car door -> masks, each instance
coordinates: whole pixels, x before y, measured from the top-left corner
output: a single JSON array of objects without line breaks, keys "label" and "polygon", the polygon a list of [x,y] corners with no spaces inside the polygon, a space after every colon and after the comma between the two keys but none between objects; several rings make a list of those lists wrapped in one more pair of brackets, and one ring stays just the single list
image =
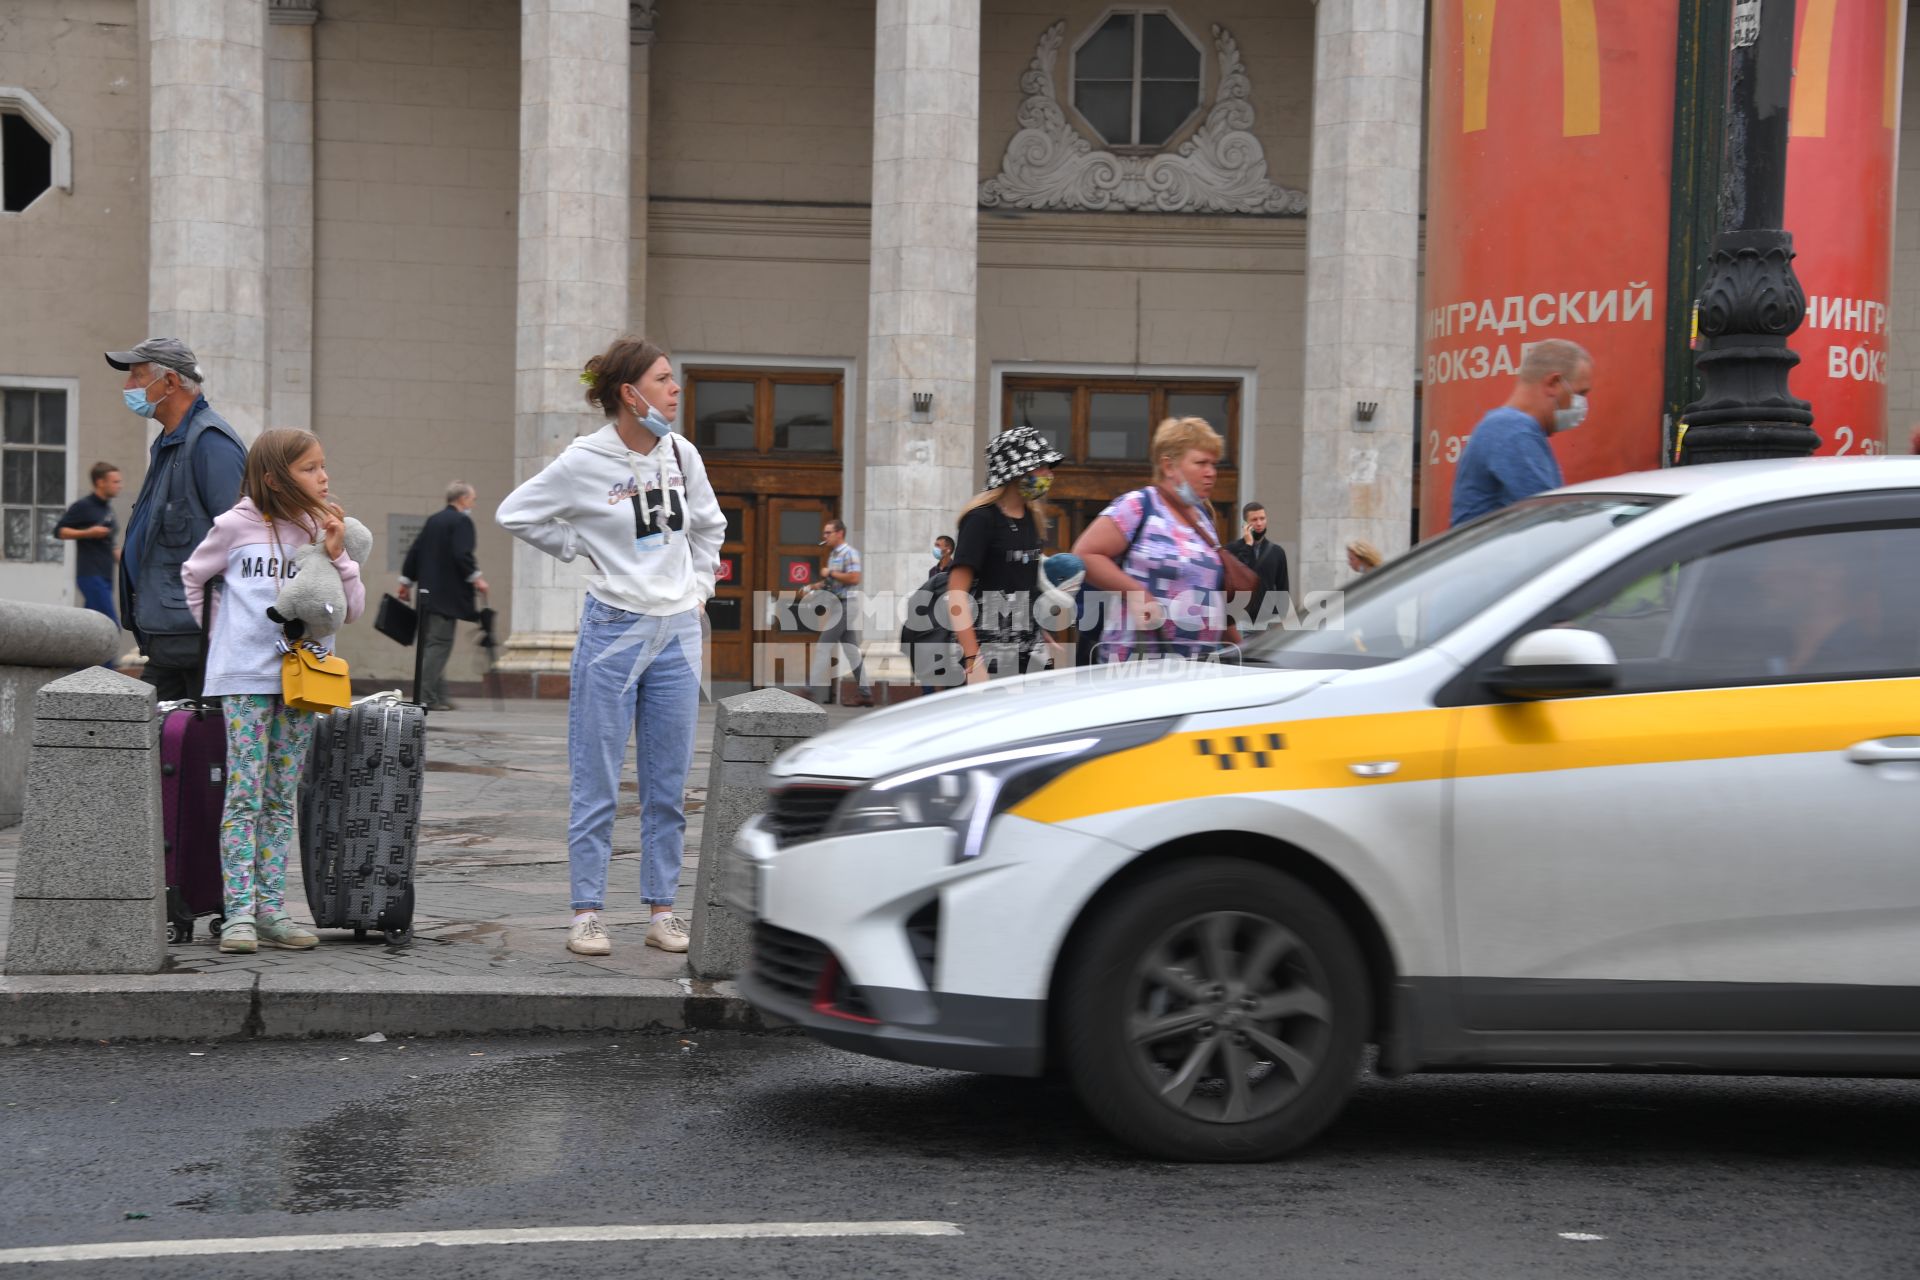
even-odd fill
[{"label": "car door", "polygon": [[1713,1031],[1920,1030],[1920,630],[1920,496],[1888,493],[1808,500],[1716,520],[1629,559],[1521,630],[1571,625],[1606,635],[1619,658],[1615,689],[1601,695],[1503,702],[1478,682],[1505,654],[1505,641],[1454,687],[1467,690],[1453,765],[1453,879],[1461,1019],[1473,1030],[1595,1031],[1613,1029]]}]

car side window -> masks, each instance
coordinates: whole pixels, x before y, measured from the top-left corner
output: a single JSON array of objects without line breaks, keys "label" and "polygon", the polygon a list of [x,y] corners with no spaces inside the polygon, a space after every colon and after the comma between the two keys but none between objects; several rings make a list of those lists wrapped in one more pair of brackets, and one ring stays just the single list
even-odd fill
[{"label": "car side window", "polygon": [[1895,525],[1807,530],[1744,543],[1675,562],[1645,575],[1597,606],[1568,615],[1558,624],[1594,630],[1609,639],[1620,661],[1619,692],[1695,687],[1920,674],[1920,525]]}]

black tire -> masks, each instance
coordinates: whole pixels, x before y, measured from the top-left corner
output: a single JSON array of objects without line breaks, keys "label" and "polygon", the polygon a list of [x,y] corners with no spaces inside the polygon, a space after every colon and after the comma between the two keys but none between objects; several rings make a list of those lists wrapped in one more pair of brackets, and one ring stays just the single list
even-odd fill
[{"label": "black tire", "polygon": [[224,915],[216,915],[210,920],[208,928],[209,936],[216,939],[220,936],[225,924]]},{"label": "black tire", "polygon": [[167,940],[169,944],[175,944],[188,942],[192,940],[194,929],[194,922],[189,919],[184,921],[178,920],[169,920],[167,926]]},{"label": "black tire", "polygon": [[1317,894],[1288,875],[1247,860],[1210,856],[1167,865],[1105,902],[1074,947],[1058,990],[1060,1050],[1077,1094],[1091,1115],[1119,1139],[1153,1156],[1180,1161],[1255,1161],[1275,1159],[1311,1141],[1335,1118],[1356,1085],[1371,1022],[1371,1000],[1363,956],[1344,924]]}]

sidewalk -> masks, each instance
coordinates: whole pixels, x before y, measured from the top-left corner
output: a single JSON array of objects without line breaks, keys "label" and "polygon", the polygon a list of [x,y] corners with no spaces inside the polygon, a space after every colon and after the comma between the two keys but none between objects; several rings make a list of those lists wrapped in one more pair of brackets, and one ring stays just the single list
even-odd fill
[{"label": "sidewalk", "polygon": [[[192,941],[169,946],[167,969],[157,976],[0,977],[0,1044],[31,1039],[212,1039],[253,1036],[473,1033],[757,1025],[730,983],[692,980],[684,959],[643,945],[647,918],[638,897],[638,803],[622,802],[617,820],[605,920],[613,937],[613,955],[589,960],[564,949],[570,914],[565,830],[567,814],[566,703],[547,700],[489,702],[469,697],[458,711],[435,713],[429,720],[427,786],[416,876],[415,940],[410,947],[388,947],[376,932],[357,943],[350,931],[325,931],[315,951],[221,955],[201,920]],[[714,708],[704,704],[688,792],[687,856],[675,910],[690,922],[696,882]],[[0,949],[6,945],[21,827],[0,831]],[[308,921],[296,857],[289,873],[289,910]],[[622,792],[635,795],[631,749]],[[834,722],[858,713],[829,707]]]}]

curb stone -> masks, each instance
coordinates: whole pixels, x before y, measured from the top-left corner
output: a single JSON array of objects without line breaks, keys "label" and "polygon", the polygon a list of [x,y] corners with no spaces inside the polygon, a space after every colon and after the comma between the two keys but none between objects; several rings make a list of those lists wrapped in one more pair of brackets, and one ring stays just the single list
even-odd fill
[{"label": "curb stone", "polygon": [[339,978],[286,974],[0,977],[0,1046],[79,1040],[130,1041],[217,1041],[361,1036],[377,1030],[389,1036],[419,1036],[692,1030],[769,1031],[775,1028],[740,998],[733,983],[680,979],[617,979],[584,991],[580,983],[512,982],[453,977],[342,984]]}]

